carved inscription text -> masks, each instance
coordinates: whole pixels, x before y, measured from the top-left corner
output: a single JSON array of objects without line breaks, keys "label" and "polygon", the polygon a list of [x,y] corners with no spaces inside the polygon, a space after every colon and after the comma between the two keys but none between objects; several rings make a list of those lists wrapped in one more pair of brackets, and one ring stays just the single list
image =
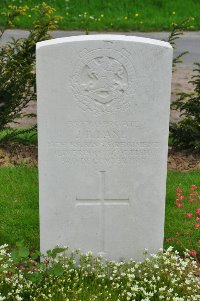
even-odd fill
[{"label": "carved inscription text", "polygon": [[156,157],[160,151],[160,142],[156,141],[148,141],[148,139],[143,140],[135,138],[130,138],[136,135],[132,135],[139,130],[142,125],[136,122],[127,121],[115,122],[101,122],[97,124],[94,122],[88,122],[72,121],[65,124],[62,135],[63,138],[49,144],[49,148],[53,150],[57,158],[59,158],[63,163],[68,164],[90,163],[97,164],[106,163],[106,166],[110,166],[113,164],[125,164],[137,158],[141,160],[144,160],[150,157]]}]

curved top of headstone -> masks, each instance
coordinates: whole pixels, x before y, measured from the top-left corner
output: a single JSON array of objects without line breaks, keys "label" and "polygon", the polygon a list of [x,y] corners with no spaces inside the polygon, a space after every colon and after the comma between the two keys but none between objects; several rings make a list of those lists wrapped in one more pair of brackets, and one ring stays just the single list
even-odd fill
[{"label": "curved top of headstone", "polygon": [[54,39],[42,41],[37,43],[37,49],[38,49],[44,46],[58,45],[59,44],[72,42],[91,41],[119,41],[132,42],[148,44],[164,47],[168,48],[172,48],[172,46],[167,42],[159,40],[141,37],[131,36],[120,35],[106,34],[99,34],[95,35],[83,35],[67,37]]}]

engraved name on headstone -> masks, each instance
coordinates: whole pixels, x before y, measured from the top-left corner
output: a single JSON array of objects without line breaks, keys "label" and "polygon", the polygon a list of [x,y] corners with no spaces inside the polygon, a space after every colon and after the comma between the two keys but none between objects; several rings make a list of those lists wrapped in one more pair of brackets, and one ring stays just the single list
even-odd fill
[{"label": "engraved name on headstone", "polygon": [[101,254],[110,259],[133,258],[138,260],[142,258],[144,249],[148,248],[153,254],[163,245],[168,139],[172,54],[172,47],[165,42],[143,38],[113,35],[92,35],[63,38],[37,43],[37,84],[38,106],[39,163],[40,215],[40,240],[42,253],[58,245],[67,245],[72,249],[79,248],[83,251],[92,251],[97,254]]}]

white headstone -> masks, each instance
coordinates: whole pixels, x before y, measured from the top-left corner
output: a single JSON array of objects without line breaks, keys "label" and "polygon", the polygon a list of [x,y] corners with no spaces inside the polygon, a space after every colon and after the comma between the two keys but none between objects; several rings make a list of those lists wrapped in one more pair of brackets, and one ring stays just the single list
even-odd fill
[{"label": "white headstone", "polygon": [[43,252],[58,245],[66,245],[73,249],[79,248],[83,251],[92,251],[97,254],[102,254],[111,259],[142,259],[144,249],[148,248],[150,252],[155,252],[163,246],[168,137],[171,76],[172,48],[168,43],[151,39],[114,35],[91,35],[63,38],[37,43],[37,82],[39,134],[40,228],[41,251]]}]

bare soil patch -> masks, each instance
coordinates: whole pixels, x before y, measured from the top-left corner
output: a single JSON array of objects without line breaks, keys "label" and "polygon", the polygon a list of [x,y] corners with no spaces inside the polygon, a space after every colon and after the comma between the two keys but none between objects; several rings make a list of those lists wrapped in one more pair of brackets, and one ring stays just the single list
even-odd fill
[{"label": "bare soil patch", "polygon": [[38,162],[38,150],[36,145],[27,145],[15,143],[6,143],[8,144],[1,145],[0,148],[0,166],[9,166],[24,165],[37,166]]},{"label": "bare soil patch", "polygon": [[171,149],[169,149],[168,158],[168,170],[188,171],[196,170],[200,169],[200,154],[198,153],[186,151],[178,151]]}]

